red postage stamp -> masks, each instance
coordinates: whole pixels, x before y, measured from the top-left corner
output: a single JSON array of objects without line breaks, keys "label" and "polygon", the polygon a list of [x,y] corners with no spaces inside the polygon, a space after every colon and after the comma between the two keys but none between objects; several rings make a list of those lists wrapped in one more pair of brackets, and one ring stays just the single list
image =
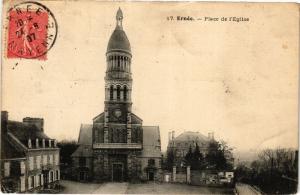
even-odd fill
[{"label": "red postage stamp", "polygon": [[9,9],[8,16],[8,22],[7,55],[8,58],[21,58],[34,59],[47,60],[47,52],[51,49],[55,42],[57,34],[57,23],[52,12],[48,8],[41,4],[36,2],[23,2]]}]

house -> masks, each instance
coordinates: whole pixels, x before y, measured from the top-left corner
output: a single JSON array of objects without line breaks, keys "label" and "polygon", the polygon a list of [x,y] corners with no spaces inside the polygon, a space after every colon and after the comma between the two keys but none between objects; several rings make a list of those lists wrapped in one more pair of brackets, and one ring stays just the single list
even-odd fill
[{"label": "house", "polygon": [[2,192],[26,192],[31,193],[38,192],[43,189],[52,188],[57,184],[60,179],[59,156],[59,149],[56,144],[56,140],[49,138],[44,132],[43,126],[44,120],[40,118],[24,118],[22,122],[8,120],[8,111],[2,111],[1,115],[1,188]]}]

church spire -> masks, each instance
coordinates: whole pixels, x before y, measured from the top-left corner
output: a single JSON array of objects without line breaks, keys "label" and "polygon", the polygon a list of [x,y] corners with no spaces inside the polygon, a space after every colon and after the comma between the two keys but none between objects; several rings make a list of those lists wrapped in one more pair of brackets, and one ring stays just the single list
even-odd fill
[{"label": "church spire", "polygon": [[121,29],[122,29],[122,25],[123,15],[122,10],[120,8],[119,6],[119,8],[116,15],[117,24],[116,28]]}]

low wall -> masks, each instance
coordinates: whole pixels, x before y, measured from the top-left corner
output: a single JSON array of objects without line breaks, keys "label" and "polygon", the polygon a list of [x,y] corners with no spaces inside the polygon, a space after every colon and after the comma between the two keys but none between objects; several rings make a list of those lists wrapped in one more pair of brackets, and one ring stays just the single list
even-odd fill
[{"label": "low wall", "polygon": [[187,167],[186,171],[177,171],[175,167],[174,166],[172,172],[164,172],[163,177],[163,181],[165,182],[180,183],[185,183],[193,185],[213,186],[217,187],[218,186],[224,186],[231,187],[234,185],[233,180],[233,172],[227,172],[223,171],[219,172],[210,170],[190,170],[190,167]]}]

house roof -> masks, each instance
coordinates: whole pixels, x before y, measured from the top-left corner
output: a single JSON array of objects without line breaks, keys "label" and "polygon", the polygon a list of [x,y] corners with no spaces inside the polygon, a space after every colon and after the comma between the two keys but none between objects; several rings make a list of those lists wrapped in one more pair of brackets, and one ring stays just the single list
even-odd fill
[{"label": "house roof", "polygon": [[79,136],[78,140],[78,144],[88,145],[92,145],[92,135],[93,125],[91,124],[81,124]]},{"label": "house roof", "polygon": [[161,157],[162,153],[161,152],[160,131],[158,126],[143,126],[143,145],[142,156],[140,157]]},{"label": "house roof", "polygon": [[199,132],[198,132],[187,131],[183,133],[176,137],[174,141],[177,142],[196,141],[199,142],[209,142],[209,138],[205,136]]},{"label": "house roof", "polygon": [[1,135],[1,158],[3,159],[20,158],[25,158],[25,151],[20,149],[21,148],[16,147],[15,144],[10,141],[7,134],[3,134],[5,135]]},{"label": "house roof", "polygon": [[34,140],[38,138],[39,140],[46,139],[50,139],[44,132],[39,129],[34,125],[25,125],[24,123],[20,122],[12,121],[8,121],[8,125],[7,127],[9,132],[14,136],[22,143],[27,147],[28,139]]}]

